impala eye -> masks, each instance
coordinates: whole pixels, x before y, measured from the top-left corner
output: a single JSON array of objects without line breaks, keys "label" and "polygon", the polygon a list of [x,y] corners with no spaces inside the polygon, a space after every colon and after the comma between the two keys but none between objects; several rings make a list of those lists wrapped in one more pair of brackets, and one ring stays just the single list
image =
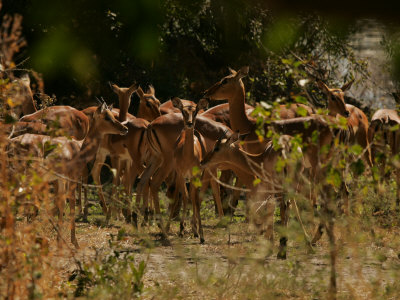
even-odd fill
[{"label": "impala eye", "polygon": [[228,81],[227,78],[224,78],[221,83],[223,85],[227,84]]}]

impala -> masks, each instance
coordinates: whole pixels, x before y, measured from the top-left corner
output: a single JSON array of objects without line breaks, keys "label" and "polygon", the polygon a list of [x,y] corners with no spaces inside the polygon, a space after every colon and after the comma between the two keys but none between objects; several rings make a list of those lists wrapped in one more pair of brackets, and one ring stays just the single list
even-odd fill
[{"label": "impala", "polygon": [[[158,193],[162,182],[167,181],[170,185],[175,177],[175,169],[173,160],[171,159],[174,155],[176,145],[175,143],[181,132],[184,125],[184,121],[181,113],[172,113],[163,115],[151,122],[147,130],[146,138],[150,152],[149,159],[146,163],[146,168],[137,187],[136,207],[140,207],[140,203],[143,197],[143,203],[141,213],[147,208],[149,193],[146,189],[150,188],[151,199],[154,206],[158,206]],[[225,137],[231,135],[231,130],[222,124],[205,117],[198,115],[196,119],[195,130],[203,136],[205,151],[207,152],[211,151],[215,143],[220,136]],[[211,184],[215,201],[217,205],[219,214],[223,215],[219,192],[219,185],[212,179]],[[203,178],[204,187],[208,178]],[[185,102],[181,101],[185,107]],[[215,174],[217,170],[212,170]],[[137,222],[136,215],[135,222]]]},{"label": "impala", "polygon": [[400,204],[400,171],[396,162],[392,162],[396,154],[400,153],[400,117],[395,109],[381,109],[376,111],[372,117],[369,129],[369,141],[371,145],[371,151],[372,161],[378,165],[380,173],[380,179],[381,181],[388,177],[385,169],[387,163],[393,164],[395,168],[397,189],[396,192],[396,207],[398,208]]},{"label": "impala", "polygon": [[[208,154],[202,162],[202,167],[216,166],[220,169],[230,169],[234,171],[250,191],[247,196],[247,214],[259,230],[264,233],[265,237],[273,242],[273,235],[275,204],[274,197],[278,200],[280,204],[282,225],[286,227],[288,223],[289,207],[289,202],[285,199],[283,186],[285,185],[285,181],[301,170],[293,170],[291,162],[289,165],[289,157],[291,153],[290,136],[282,135],[279,139],[279,148],[274,147],[273,142],[268,142],[265,151],[259,154],[250,154],[243,150],[237,132],[228,139],[218,141],[215,146],[213,151]],[[287,238],[284,234],[280,239],[280,247],[277,256],[280,259],[286,259],[286,250]],[[277,173],[277,162],[282,158],[286,159],[286,165],[283,170]],[[260,178],[262,182],[254,186],[255,178]],[[297,179],[290,183],[296,187],[297,183]],[[298,159],[301,158],[301,151],[299,151]]]},{"label": "impala", "polygon": [[57,135],[67,135],[72,137],[78,140],[82,140],[86,135],[88,131],[89,127],[89,119],[85,114],[78,110],[72,107],[68,106],[51,106],[35,112],[31,114],[23,116],[20,120],[20,122],[36,122],[44,124],[48,126],[52,130],[58,130],[61,132]]},{"label": "impala", "polygon": [[[113,179],[114,188],[120,184],[121,175],[124,171],[124,177],[122,181],[129,200],[133,182],[138,175],[143,171],[143,164],[146,153],[146,147],[144,138],[145,130],[148,124],[147,120],[141,118],[137,118],[127,113],[128,108],[130,104],[130,98],[133,93],[138,90],[135,83],[128,88],[121,88],[114,84],[110,86],[118,96],[119,100],[120,108],[118,119],[124,121],[127,119],[128,134],[123,137],[115,135],[109,135],[105,137],[99,148],[92,172],[93,180],[100,185],[99,190],[99,195],[103,202],[105,202],[104,195],[101,186],[100,172],[106,158],[110,154],[112,167],[116,169],[116,173]],[[152,106],[157,107],[159,100],[155,101],[154,87],[150,89],[148,94],[144,94],[139,86],[140,106]],[[130,207],[130,203],[126,203],[125,207],[123,211],[125,218],[129,223],[131,216]],[[111,216],[111,209],[105,211],[107,222]],[[87,210],[85,208],[84,219],[87,219]],[[154,115],[143,115],[143,117],[151,118]],[[92,110],[86,109],[87,114]],[[150,112],[156,111],[154,107]],[[141,110],[144,114],[147,110]]]},{"label": "impala", "polygon": [[349,142],[352,144],[358,143],[364,150],[365,152],[364,156],[365,160],[369,166],[372,166],[371,152],[368,137],[368,127],[369,129],[368,119],[364,112],[358,108],[350,104],[346,104],[344,101],[344,92],[350,89],[354,81],[353,80],[343,85],[341,88],[329,88],[326,84],[321,81],[317,82],[321,90],[327,95],[328,99],[328,111],[329,115],[336,117],[338,115],[346,117],[348,126],[352,129],[352,134]]},{"label": "impala", "polygon": [[[245,89],[242,78],[248,75],[249,67],[246,66],[237,71],[230,69],[230,74],[224,77],[204,92],[204,97],[214,100],[228,100],[228,104],[221,104],[229,108],[224,112],[222,120],[228,115],[230,128],[234,131],[238,131],[242,134],[246,134],[245,141],[248,143],[245,143],[246,150],[252,153],[259,153],[263,152],[266,146],[265,142],[260,142],[258,136],[255,131],[256,127],[255,120],[249,117],[250,107],[245,102]],[[312,108],[308,106],[300,104],[293,104],[289,105],[280,105],[277,111],[273,112],[283,119],[295,117],[299,116],[298,111],[300,106],[307,114],[311,114],[314,112]],[[236,191],[234,196],[233,205],[236,203],[239,195],[239,191]],[[208,114],[213,108],[202,114]],[[213,113],[218,116],[219,114]]]},{"label": "impala", "polygon": [[[229,118],[231,127],[233,131],[237,131],[242,135],[246,135],[245,140],[248,143],[245,143],[246,150],[250,153],[260,153],[266,148],[266,141],[260,141],[258,136],[256,133],[256,121],[246,114],[245,97],[245,89],[242,78],[248,75],[249,67],[245,66],[237,71],[230,69],[230,74],[224,77],[204,92],[204,97],[213,100],[228,100],[229,108]],[[293,104],[289,105],[280,105],[278,109],[275,113],[282,119],[301,116],[298,114],[299,106],[308,115],[312,114],[314,111],[311,107],[301,104]]]},{"label": "impala", "polygon": [[[173,102],[170,100],[168,100],[160,105],[160,111],[162,115],[172,113],[180,113],[180,111],[178,108],[174,107]],[[184,104],[185,105],[195,105],[195,102],[188,100],[182,100]]]},{"label": "impala", "polygon": [[[204,243],[204,238],[200,214],[200,201],[197,187],[194,184],[192,180],[192,171],[194,167],[199,167],[205,152],[203,143],[204,143],[202,136],[196,136],[194,133],[194,128],[198,112],[207,107],[208,101],[204,99],[200,100],[197,105],[184,105],[181,99],[176,97],[172,99],[173,105],[181,111],[183,118],[183,128],[178,138],[175,143],[175,150],[173,155],[176,175],[176,188],[175,195],[179,192],[181,193],[183,202],[183,210],[180,225],[180,234],[183,234],[186,211],[187,200],[186,179],[190,180],[189,189],[189,194],[192,202],[193,216],[192,226],[194,235],[200,237],[200,243]],[[175,202],[177,199],[175,196]]]},{"label": "impala", "polygon": [[[128,128],[117,121],[105,103],[98,107],[91,120],[89,130],[84,140],[80,143],[82,147],[77,147],[77,142],[63,137],[59,137],[53,140],[50,136],[26,134],[11,139],[10,144],[17,154],[23,152],[23,149],[27,149],[30,156],[35,156],[41,159],[38,164],[34,164],[35,171],[39,173],[44,182],[48,182],[57,181],[57,186],[56,205],[58,209],[59,217],[59,228],[61,228],[66,196],[70,196],[71,234],[71,242],[78,247],[75,231],[75,187],[86,164],[93,159],[97,152],[101,142],[106,134],[117,134],[126,135]],[[45,153],[43,146],[46,142],[61,146],[53,147],[52,153]],[[105,203],[101,202],[102,206],[105,207]]]},{"label": "impala", "polygon": [[23,115],[34,113],[37,109],[34,101],[32,91],[30,87],[30,79],[28,74],[24,74],[22,77],[13,81],[8,85],[6,85],[7,90],[5,92],[5,98],[11,100],[11,103],[9,103],[13,116],[18,119]]}]

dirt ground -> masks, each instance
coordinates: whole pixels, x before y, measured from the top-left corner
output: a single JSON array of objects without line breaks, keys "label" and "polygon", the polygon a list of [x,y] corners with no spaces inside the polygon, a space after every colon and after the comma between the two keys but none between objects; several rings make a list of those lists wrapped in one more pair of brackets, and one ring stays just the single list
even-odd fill
[{"label": "dirt ground", "polygon": [[[77,223],[77,235],[80,246],[78,250],[65,251],[56,256],[55,265],[60,271],[61,278],[66,282],[76,268],[76,261],[87,262],[110,251],[110,240],[119,240],[113,247],[119,251],[134,254],[135,262],[145,261],[146,267],[142,297],[152,299],[205,299],[266,299],[270,298],[283,299],[291,298],[302,299],[325,299],[329,281],[330,268],[329,247],[326,234],[314,249],[314,253],[310,253],[305,246],[302,233],[296,220],[292,217],[289,228],[288,256],[286,260],[278,260],[276,256],[279,240],[278,233],[275,234],[275,242],[273,246],[261,237],[241,218],[235,218],[226,226],[221,226],[221,222],[214,217],[205,217],[204,224],[206,244],[200,245],[198,239],[192,236],[188,223],[184,237],[178,237],[178,223],[173,223],[169,237],[170,245],[166,245],[160,238],[158,227],[154,225],[137,230],[121,221],[113,221],[111,226],[98,226],[100,215],[91,217],[91,223]],[[399,299],[400,259],[399,236],[400,228],[357,228],[339,218],[336,229],[338,256],[337,265],[338,299]],[[314,229],[309,225],[310,232]]]}]

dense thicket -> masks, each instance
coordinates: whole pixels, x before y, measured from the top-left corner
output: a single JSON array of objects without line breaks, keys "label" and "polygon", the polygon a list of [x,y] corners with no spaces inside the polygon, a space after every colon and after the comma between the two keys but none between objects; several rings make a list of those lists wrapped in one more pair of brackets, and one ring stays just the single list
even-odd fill
[{"label": "dense thicket", "polygon": [[[297,83],[298,79],[311,73],[338,84],[351,77],[353,72],[364,66],[355,60],[348,46],[348,36],[356,29],[352,22],[329,22],[315,14],[290,11],[285,14],[276,12],[262,1],[228,0],[195,0],[191,1],[175,0],[118,0],[114,1],[72,0],[67,2],[38,0],[14,0],[4,3],[2,13],[21,13],[24,18],[23,24],[28,46],[16,58],[16,64],[28,58],[23,67],[33,69],[43,74],[46,93],[56,95],[58,102],[84,107],[97,96],[115,100],[107,84],[108,80],[124,86],[136,81],[142,85],[153,84],[160,99],[164,101],[173,95],[198,100],[202,91],[228,71],[227,67],[238,68],[244,65],[250,65],[251,75],[246,83],[249,100],[272,102],[279,98],[287,102],[294,91],[296,95],[300,89]],[[340,66],[345,68],[344,78],[336,76],[335,71]]]}]

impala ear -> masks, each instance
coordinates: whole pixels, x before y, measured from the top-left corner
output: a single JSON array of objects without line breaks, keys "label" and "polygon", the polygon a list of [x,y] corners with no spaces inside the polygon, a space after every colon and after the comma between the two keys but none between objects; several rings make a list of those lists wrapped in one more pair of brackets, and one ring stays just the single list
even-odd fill
[{"label": "impala ear", "polygon": [[136,91],[137,87],[136,82],[132,84],[128,89],[129,92],[132,93]]},{"label": "impala ear", "polygon": [[139,86],[136,90],[137,95],[141,98],[144,97],[144,93],[141,87]]},{"label": "impala ear", "polygon": [[196,111],[199,111],[203,109],[206,109],[208,105],[208,100],[204,98],[202,98],[198,103],[196,109]]},{"label": "impala ear", "polygon": [[95,115],[98,115],[104,112],[107,108],[107,106],[105,102],[104,102],[100,104],[97,108],[95,112]]},{"label": "impala ear", "polygon": [[230,139],[232,143],[238,140],[239,140],[240,134],[240,132],[238,131],[234,131],[236,132],[233,132],[230,138]]},{"label": "impala ear", "polygon": [[28,86],[29,88],[30,84],[30,78],[28,74],[26,72],[24,75],[23,74],[21,78],[20,78],[24,85]]},{"label": "impala ear", "polygon": [[352,79],[352,80],[345,84],[341,87],[341,90],[344,92],[350,89],[353,83],[354,83],[354,79]]},{"label": "impala ear", "polygon": [[321,90],[322,91],[327,94],[329,94],[330,89],[328,87],[325,83],[320,80],[318,80],[317,83],[318,86]]},{"label": "impala ear", "polygon": [[249,66],[245,66],[243,67],[237,72],[235,76],[236,78],[240,79],[248,75],[249,71]]},{"label": "impala ear", "polygon": [[180,98],[176,97],[175,97],[171,99],[171,101],[174,107],[179,109],[182,110],[183,110],[183,106],[182,101]]},{"label": "impala ear", "polygon": [[114,93],[119,94],[120,90],[120,88],[115,84],[111,84],[110,86]]},{"label": "impala ear", "polygon": [[229,67],[228,68],[228,69],[232,76],[233,74],[235,76],[237,73],[235,70]]},{"label": "impala ear", "polygon": [[153,86],[151,85],[149,85],[148,90],[149,91],[146,93],[151,94],[154,96],[155,96],[155,90]]}]

